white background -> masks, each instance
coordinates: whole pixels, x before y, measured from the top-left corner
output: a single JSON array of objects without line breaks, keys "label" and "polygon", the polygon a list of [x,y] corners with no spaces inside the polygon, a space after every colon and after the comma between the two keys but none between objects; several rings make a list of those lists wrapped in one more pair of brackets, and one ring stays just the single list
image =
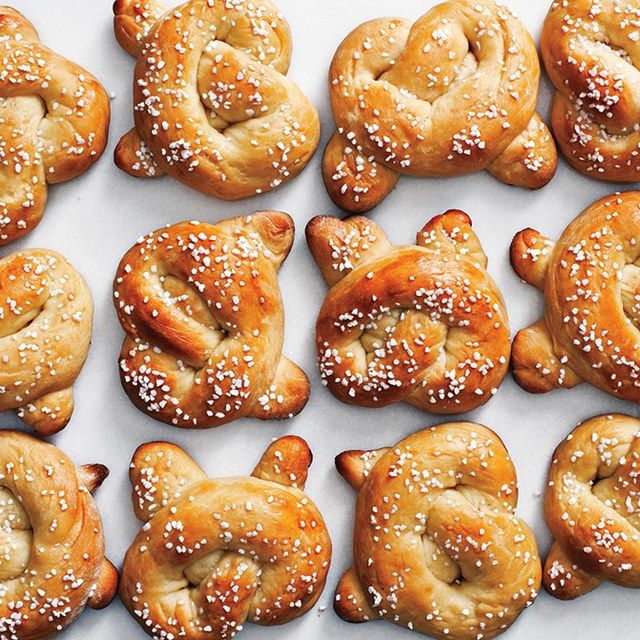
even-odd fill
[{"label": "white background", "polygon": [[[320,150],[302,176],[275,192],[247,201],[226,204],[190,190],[168,177],[155,181],[137,180],[117,170],[112,161],[112,148],[132,123],[131,89],[134,61],[118,47],[113,34],[110,0],[16,0],[14,6],[32,19],[44,43],[92,71],[113,94],[110,144],[102,159],[88,174],[68,184],[52,187],[44,220],[32,234],[0,251],[2,256],[21,248],[41,246],[61,251],[89,281],[95,300],[95,322],[92,348],[86,365],[75,386],[76,408],[71,424],[51,440],[79,463],[102,462],[112,471],[96,498],[104,520],[109,558],[118,566],[139,525],[132,513],[127,471],[132,453],[141,442],[166,438],[188,449],[211,476],[248,474],[270,440],[286,433],[297,433],[309,441],[315,456],[307,491],[325,515],[334,544],[333,567],[318,607],[291,625],[269,629],[248,625],[240,636],[246,640],[352,638],[356,640],[394,640],[419,636],[385,622],[351,626],[337,618],[331,607],[334,586],[350,562],[354,493],[334,470],[333,457],[346,448],[377,448],[444,419],[401,405],[373,411],[341,404],[319,383],[314,350],[314,320],[325,295],[325,286],[304,242],[304,224],[315,214],[338,213],[324,191],[320,171]],[[286,353],[306,370],[312,384],[311,400],[300,416],[288,422],[239,421],[213,431],[182,431],[162,425],[136,410],[119,386],[117,359],[123,335],[112,305],[111,282],[120,258],[139,236],[166,224],[192,218],[213,221],[262,208],[287,210],[296,220],[298,239],[280,277],[286,308]],[[396,191],[371,215],[396,243],[413,243],[415,234],[430,217],[456,207],[468,212],[490,258],[490,269],[506,297],[513,333],[542,314],[541,294],[519,281],[510,268],[507,249],[515,232],[530,225],[554,238],[591,202],[615,190],[615,186],[583,178],[562,161],[552,184],[536,193],[505,186],[488,174],[449,179],[401,179]],[[580,420],[609,410],[637,414],[637,409],[587,386],[540,396],[526,394],[508,376],[493,401],[466,417],[492,427],[504,439],[516,464],[521,494],[518,514],[532,525],[544,554],[551,540],[541,512],[547,466],[554,447]],[[321,110],[324,144],[333,130],[326,85],[328,65],[341,39],[362,21],[380,16],[420,17],[436,0],[276,0],[293,28],[294,52],[290,75]],[[514,640],[548,637],[565,638],[578,633],[585,639],[635,638],[640,593],[606,584],[577,602],[561,603],[542,592],[538,600],[503,637]],[[105,612],[86,611],[64,637],[70,639],[145,638],[144,634],[117,599]],[[537,40],[548,5],[544,0],[508,0]],[[539,111],[547,120],[550,92],[549,82],[543,77]],[[0,426],[23,428],[11,412],[0,415]]]}]

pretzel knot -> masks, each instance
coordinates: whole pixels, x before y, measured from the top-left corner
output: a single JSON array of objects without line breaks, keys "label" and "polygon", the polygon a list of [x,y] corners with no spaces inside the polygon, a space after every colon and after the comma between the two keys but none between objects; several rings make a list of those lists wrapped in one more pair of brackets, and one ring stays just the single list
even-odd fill
[{"label": "pretzel knot", "polygon": [[500,438],[488,428],[472,423],[450,423],[418,432],[391,448],[372,451],[346,451],[336,458],[337,469],[358,492],[354,530],[354,565],[343,576],[336,591],[335,608],[339,616],[350,622],[363,622],[383,618],[437,639],[486,640],[502,633],[536,597],[541,579],[541,567],[535,539],[527,524],[514,515],[517,499],[516,471]]},{"label": "pretzel knot", "polygon": [[638,481],[640,462],[640,421],[630,416],[615,414],[592,418],[578,426],[556,449],[549,472],[549,481],[545,498],[545,513],[547,522],[555,538],[544,567],[544,586],[551,595],[564,600],[574,599],[594,589],[606,580],[625,587],[640,587],[640,494]]},{"label": "pretzel knot", "polygon": [[459,413],[469,411],[487,402],[497,390],[507,372],[510,348],[507,312],[499,289],[486,270],[487,258],[466,214],[460,211],[450,211],[427,222],[417,237],[417,246],[393,246],[379,227],[365,217],[352,217],[343,221],[329,217],[315,217],[306,228],[309,246],[330,289],[316,323],[316,346],[323,383],[343,402],[372,407],[406,402],[433,413]]},{"label": "pretzel knot", "polygon": [[43,435],[50,435],[64,428],[70,420],[74,405],[72,386],[82,369],[90,346],[93,316],[93,303],[90,291],[81,275],[60,255],[52,251],[36,249],[11,254],[0,260],[0,400],[0,411],[14,409],[22,420]]},{"label": "pretzel knot", "polygon": [[548,183],[556,172],[557,156],[550,133],[536,112],[540,69],[535,45],[521,22],[506,9],[489,0],[449,0],[433,8],[413,24],[393,17],[370,21],[355,29],[343,42],[334,57],[329,76],[333,114],[338,129],[326,148],[323,166],[324,181],[335,204],[350,212],[364,212],[376,206],[391,192],[401,174],[420,176],[451,176],[487,169],[505,183],[536,189]]},{"label": "pretzel knot", "polygon": [[106,145],[110,115],[109,100],[100,83],[86,70],[40,44],[36,30],[26,18],[14,9],[4,6],[0,10],[0,224],[0,245],[6,244],[31,231],[39,222],[44,212],[47,198],[47,184],[60,183],[81,175],[100,157]]},{"label": "pretzel knot", "polygon": [[586,175],[605,180],[620,182],[637,182],[640,178],[640,132],[638,125],[640,118],[640,42],[638,26],[639,0],[573,0],[553,3],[545,22],[541,40],[541,53],[548,73],[557,90],[552,105],[552,127],[560,149],[572,166]]},{"label": "pretzel knot", "polygon": [[293,221],[286,213],[260,212],[252,216],[233,218],[214,225],[198,222],[185,222],[161,229],[145,237],[126,254],[120,263],[114,286],[114,299],[121,324],[127,334],[120,356],[121,381],[126,392],[139,408],[158,420],[184,428],[216,427],[242,417],[281,419],[297,414],[306,404],[309,394],[309,383],[303,371],[283,355],[284,312],[276,272],[289,253],[294,235]]},{"label": "pretzel knot", "polygon": [[120,594],[124,603],[147,633],[158,638],[184,638],[188,640],[220,640],[233,637],[246,621],[262,625],[284,624],[306,613],[316,602],[323,590],[331,559],[331,543],[323,518],[314,504],[303,492],[312,455],[305,441],[295,436],[287,436],[270,444],[251,477],[208,479],[203,470],[179,447],[166,442],[143,444],[134,455],[131,470],[134,509],[138,518],[146,523],[127,552],[123,567]]},{"label": "pretzel knot", "polygon": [[117,572],[104,555],[105,548],[100,517],[91,494],[109,474],[103,465],[87,465],[77,468],[63,452],[51,445],[19,432],[3,430],[0,434],[0,637],[4,640],[35,640],[56,634],[70,625],[87,605],[95,609],[106,607],[116,594]]},{"label": "pretzel knot", "polygon": [[512,358],[515,379],[527,392],[542,393],[558,388],[571,388],[584,381],[620,398],[640,403],[640,246],[637,241],[640,227],[640,191],[607,196],[591,205],[568,226],[557,244],[532,229],[526,229],[515,236],[511,249],[511,261],[516,273],[527,282],[544,291],[545,299],[545,318],[518,333],[513,344]]},{"label": "pretzel knot", "polygon": [[286,77],[291,58],[291,35],[284,17],[269,0],[235,0],[231,2],[208,0],[190,0],[166,14],[156,0],[116,0],[114,5],[116,37],[123,48],[137,58],[134,87],[135,128],[122,138],[115,152],[115,161],[119,168],[137,177],[156,177],[165,173],[204,193],[228,200],[243,198],[271,190],[298,175],[313,156],[319,141],[319,119],[316,109],[295,84]]}]

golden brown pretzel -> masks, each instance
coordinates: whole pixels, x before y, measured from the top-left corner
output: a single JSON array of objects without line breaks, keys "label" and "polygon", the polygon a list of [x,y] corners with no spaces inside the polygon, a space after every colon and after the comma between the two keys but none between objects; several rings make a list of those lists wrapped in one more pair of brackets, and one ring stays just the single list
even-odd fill
[{"label": "golden brown pretzel", "polygon": [[515,236],[511,248],[511,260],[514,270],[522,279],[544,291],[545,301],[545,318],[518,333],[513,343],[512,360],[514,376],[519,385],[529,392],[542,393],[558,388],[570,388],[585,381],[619,398],[640,402],[640,246],[640,191],[610,195],[591,205],[568,226],[556,244],[533,229],[526,229]]},{"label": "golden brown pretzel", "polygon": [[11,7],[1,6],[0,14],[0,246],[30,232],[39,222],[44,212],[47,198],[47,185],[67,181],[87,171],[101,155],[106,145],[110,115],[109,99],[97,79],[86,70],[42,45],[34,27],[23,15]]},{"label": "golden brown pretzel", "polygon": [[606,580],[625,587],[640,587],[640,521],[639,512],[640,420],[626,415],[616,414],[595,417],[579,425],[555,450],[549,472],[549,481],[545,498],[546,519],[555,539],[545,563],[543,579],[545,587],[551,595],[564,600],[574,599],[594,589]]},{"label": "golden brown pretzel", "polygon": [[123,48],[137,58],[134,87],[135,127],[121,139],[115,153],[115,161],[119,168],[137,177],[156,177],[165,173],[204,193],[229,200],[248,197],[271,190],[298,175],[313,156],[319,141],[319,119],[316,109],[295,84],[286,77],[291,55],[291,37],[288,25],[282,15],[269,0],[223,2],[208,0],[190,0],[167,12],[154,0],[116,0],[114,5],[116,37]]},{"label": "golden brown pretzel", "polygon": [[202,428],[222,425],[242,417],[281,419],[297,414],[306,404],[309,394],[309,384],[304,371],[283,356],[284,311],[276,273],[290,252],[294,234],[293,220],[287,214],[269,211],[223,221],[214,225],[201,222],[185,222],[161,229],[146,236],[129,250],[120,263],[114,285],[114,299],[120,321],[127,334],[120,356],[121,381],[125,390],[136,406],[158,420],[184,428]]},{"label": "golden brown pretzel", "polygon": [[445,424],[418,432],[390,448],[373,451],[346,451],[336,458],[337,469],[358,492],[354,530],[354,564],[343,576],[336,590],[335,610],[348,623],[385,619],[434,638],[454,640],[487,640],[501,634],[537,596],[541,578],[541,567],[535,539],[527,524],[514,515],[518,495],[515,469],[500,438],[488,428],[470,422]]},{"label": "golden brown pretzel", "polygon": [[63,256],[49,250],[33,249],[11,254],[0,260],[0,411],[14,409],[22,420],[43,435],[50,435],[65,427],[71,418],[74,404],[72,386],[83,367],[90,346],[93,315],[92,296],[84,279]]},{"label": "golden brown pretzel", "polygon": [[316,602],[323,590],[331,558],[331,541],[322,517],[314,504],[303,492],[312,455],[305,441],[295,436],[288,436],[271,443],[250,477],[208,479],[203,470],[178,446],[163,442],[144,444],[135,452],[131,469],[134,511],[145,524],[127,553],[123,567],[120,594],[124,603],[148,634],[160,638],[183,638],[187,640],[220,640],[233,637],[246,621],[261,625],[284,624],[306,613]]},{"label": "golden brown pretzel", "polygon": [[552,127],[559,146],[566,159],[575,169],[591,177],[615,182],[637,182],[640,178],[640,132],[637,125],[640,120],[640,33],[638,29],[639,0],[564,0],[553,2],[546,19],[542,33],[541,52],[547,72],[557,90],[552,105]]},{"label": "golden brown pretzel", "polygon": [[499,289],[486,270],[487,258],[466,214],[460,211],[450,211],[429,221],[417,236],[417,246],[393,246],[379,227],[366,217],[354,217],[343,220],[322,216],[312,219],[307,226],[308,244],[330,289],[319,314],[316,326],[316,342],[319,365],[323,381],[337,398],[344,402],[371,407],[406,402],[433,413],[460,413],[472,410],[488,401],[497,390],[507,372],[510,348],[507,312]]},{"label": "golden brown pretzel", "polygon": [[396,18],[382,18],[358,26],[339,47],[332,64],[329,78],[331,101],[337,130],[325,150],[323,169],[324,182],[333,201],[347,212],[364,212],[378,205],[393,189],[401,174],[420,176],[453,176],[487,169],[505,183],[536,189],[548,183],[556,171],[557,155],[551,135],[536,112],[540,69],[535,45],[522,23],[505,8],[489,0],[448,0],[431,9],[414,23]]},{"label": "golden brown pretzel", "polygon": [[4,640],[38,640],[49,637],[65,629],[78,617],[86,605],[94,609],[106,607],[115,596],[118,576],[114,567],[105,557],[105,547],[100,516],[91,495],[102,483],[109,473],[103,465],[95,464],[78,467],[59,449],[35,438],[15,431],[0,430],[0,637]]}]

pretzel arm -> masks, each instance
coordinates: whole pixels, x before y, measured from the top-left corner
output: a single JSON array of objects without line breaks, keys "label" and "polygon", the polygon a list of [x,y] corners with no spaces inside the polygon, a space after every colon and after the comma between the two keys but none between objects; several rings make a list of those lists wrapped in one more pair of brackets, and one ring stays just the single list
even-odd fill
[{"label": "pretzel arm", "polygon": [[553,342],[545,321],[541,320],[533,325],[518,332],[513,342],[511,359],[514,377],[519,386],[531,393],[544,393],[559,388],[573,388],[583,381],[554,351]]},{"label": "pretzel arm", "polygon": [[555,243],[535,230],[528,228],[515,235],[510,248],[510,258],[513,269],[521,279],[540,290],[544,290],[544,285],[548,267],[555,247]]}]

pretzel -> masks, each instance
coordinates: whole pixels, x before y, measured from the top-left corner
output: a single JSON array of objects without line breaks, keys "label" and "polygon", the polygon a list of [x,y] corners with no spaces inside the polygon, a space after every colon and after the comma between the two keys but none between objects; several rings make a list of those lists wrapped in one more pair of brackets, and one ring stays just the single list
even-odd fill
[{"label": "pretzel", "polygon": [[33,249],[11,254],[0,260],[0,411],[13,409],[23,421],[44,436],[58,432],[69,423],[74,406],[72,386],[82,369],[90,346],[93,316],[93,303],[91,293],[84,279],[63,256],[49,250]]},{"label": "pretzel", "polygon": [[368,407],[378,407],[404,401],[430,413],[460,413],[472,410],[487,402],[497,390],[507,372],[510,348],[507,312],[499,289],[486,270],[487,258],[466,214],[452,210],[429,221],[417,236],[417,246],[393,246],[379,227],[366,217],[354,217],[343,220],[320,216],[311,220],[307,227],[308,245],[330,290],[320,311],[316,326],[316,346],[322,381],[340,401]]},{"label": "pretzel", "polygon": [[364,23],[348,35],[335,54],[329,76],[331,102],[337,130],[327,145],[323,162],[323,178],[330,196],[339,207],[352,213],[370,211],[390,194],[402,174],[417,176],[449,176],[487,170],[505,183],[536,189],[548,184],[555,172],[558,158],[551,135],[535,110],[538,93],[540,67],[534,43],[521,22],[505,8],[489,0],[449,0],[434,7],[414,23],[396,18],[383,18]]},{"label": "pretzel", "polygon": [[122,572],[120,595],[125,605],[148,634],[158,638],[183,638],[187,640],[214,640],[234,637],[246,621],[261,625],[280,625],[294,620],[312,608],[323,590],[331,559],[331,542],[324,521],[316,506],[303,492],[312,455],[306,442],[294,435],[277,439],[269,446],[250,477],[209,479],[192,458],[176,445],[164,442],[149,443],[141,446],[134,455],[130,474],[135,515],[145,523],[126,555]]},{"label": "pretzel", "polygon": [[41,221],[46,205],[48,185],[68,181],[84,173],[99,159],[106,145],[110,115],[109,99],[99,81],[86,70],[42,45],[34,26],[20,13],[11,7],[1,6],[0,14],[0,245],[6,244],[28,233]]},{"label": "pretzel", "polygon": [[571,388],[585,381],[621,399],[640,402],[640,273],[640,246],[637,241],[640,229],[640,191],[608,196],[591,205],[570,224],[556,244],[533,229],[526,229],[515,236],[511,248],[511,261],[514,269],[521,279],[545,292],[545,318],[516,334],[512,349],[512,362],[515,381],[528,392],[544,393],[557,388]]},{"label": "pretzel", "polygon": [[347,622],[363,622],[384,619],[437,639],[487,640],[504,632],[535,599],[541,582],[541,566],[535,539],[527,524],[515,516],[518,490],[515,469],[501,440],[492,430],[478,424],[458,422],[425,429],[403,440],[393,447],[371,451],[345,451],[335,459],[338,472],[358,491],[354,529],[354,565],[345,572],[337,588],[334,607],[339,616]]},{"label": "pretzel", "polygon": [[115,596],[118,576],[115,568],[105,557],[105,547],[100,516],[91,495],[110,473],[104,465],[94,464],[78,467],[58,448],[17,431],[0,430],[0,637],[4,640],[37,640],[49,637],[67,628],[80,614],[86,605],[94,609],[101,609],[107,606]]},{"label": "pretzel", "polygon": [[547,72],[556,89],[551,112],[552,127],[559,146],[570,165],[585,175],[604,180],[619,182],[637,182],[640,178],[640,132],[637,127],[640,116],[640,48],[638,24],[640,5],[638,0],[565,0],[553,2],[545,21],[541,41],[541,52]]},{"label": "pretzel", "polygon": [[231,2],[208,0],[189,0],[168,13],[154,0],[116,0],[114,5],[116,37],[123,48],[137,59],[134,86],[134,107],[135,127],[120,140],[115,152],[115,162],[119,168],[136,177],[158,177],[167,173],[195,190],[227,200],[250,197],[273,189],[295,177],[304,169],[317,148],[320,132],[319,116],[315,108],[296,85],[286,77],[291,58],[291,33],[284,17],[269,0],[235,0]]},{"label": "pretzel", "polygon": [[549,472],[549,480],[545,498],[545,517],[555,539],[546,560],[543,573],[543,582],[546,589],[552,596],[564,600],[574,599],[595,589],[605,580],[621,586],[640,588],[640,527],[638,493],[638,470],[640,454],[640,420],[626,415],[613,414],[595,417],[580,424],[555,450]]},{"label": "pretzel", "polygon": [[294,227],[292,218],[284,213],[265,211],[250,216],[233,218],[213,225],[201,222],[184,222],[150,233],[130,249],[120,263],[114,285],[114,300],[122,327],[127,333],[120,356],[121,384],[136,406],[157,420],[183,428],[202,428],[219,426],[240,418],[281,419],[291,417],[303,409],[309,397],[309,385],[306,375],[297,365],[282,356],[284,312],[276,273],[286,258],[293,243]]}]

